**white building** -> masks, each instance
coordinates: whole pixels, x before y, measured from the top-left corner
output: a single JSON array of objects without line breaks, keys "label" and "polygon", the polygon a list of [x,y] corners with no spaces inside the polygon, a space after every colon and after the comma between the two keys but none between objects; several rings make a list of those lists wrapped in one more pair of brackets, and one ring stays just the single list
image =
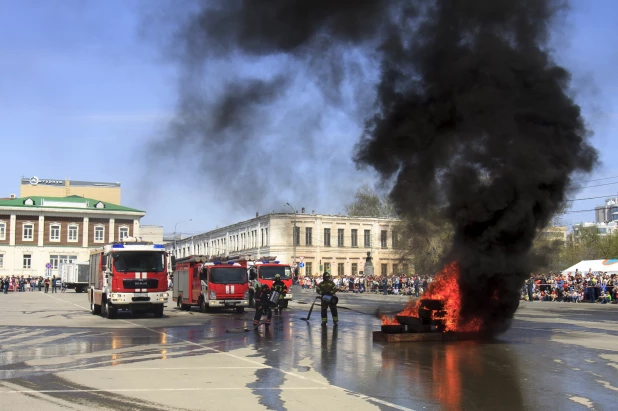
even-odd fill
[{"label": "white building", "polygon": [[129,236],[140,236],[140,219],[145,215],[144,211],[79,196],[58,197],[42,196],[28,196],[30,197],[0,199],[0,276],[15,275],[34,276],[57,275],[58,266],[61,262],[88,261],[90,250]]},{"label": "white building", "polygon": [[[317,275],[328,269],[333,275],[350,275],[362,272],[367,252],[371,252],[375,274],[390,274],[410,269],[399,264],[400,253],[393,248],[393,241],[397,241],[396,229],[400,221],[395,219],[339,216],[335,215],[273,213],[261,216],[176,241],[176,257],[184,257],[190,255],[263,257],[264,256],[276,256],[279,260],[292,264],[296,255],[300,275]],[[167,244],[168,249],[174,254],[174,242]]]},{"label": "white building", "polygon": [[615,233],[618,229],[618,221],[611,221],[607,223],[593,223],[589,222],[577,224],[572,227],[572,237],[575,241],[581,234],[582,230],[591,228],[595,228],[599,235],[603,236],[608,235]]},{"label": "white building", "polygon": [[595,223],[607,223],[618,220],[618,198],[610,198],[605,200],[605,205],[595,207]]}]

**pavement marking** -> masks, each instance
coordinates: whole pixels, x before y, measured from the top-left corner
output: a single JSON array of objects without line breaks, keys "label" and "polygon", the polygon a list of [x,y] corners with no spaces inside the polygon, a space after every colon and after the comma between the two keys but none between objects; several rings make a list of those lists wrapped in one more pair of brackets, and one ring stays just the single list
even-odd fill
[{"label": "pavement marking", "polygon": [[69,389],[65,390],[22,390],[0,391],[0,394],[23,394],[46,393],[78,393],[101,392],[137,392],[186,391],[214,391],[218,390],[239,391],[268,391],[283,390],[287,391],[302,390],[335,390],[339,387],[268,387],[260,388],[238,387],[223,387],[219,388],[215,387],[210,388],[206,387],[188,388],[147,388],[141,389],[137,388],[133,389],[125,389],[121,388],[117,389],[77,389],[73,390]]},{"label": "pavement marking", "polygon": [[150,368],[146,367],[140,368],[128,368],[124,367],[110,368],[57,368],[47,369],[36,366],[34,368],[22,369],[0,369],[0,372],[53,372],[76,371],[118,372],[125,371],[142,371],[165,370],[203,370],[210,369],[214,370],[237,369],[262,369],[271,368],[265,365],[261,367],[255,366],[248,366],[244,367],[240,366],[218,367],[164,367]]},{"label": "pavement marking", "polygon": [[[364,400],[388,406],[392,408],[404,411],[414,411],[413,409],[373,397],[354,391],[350,390],[328,383],[310,378],[305,377],[301,375],[268,365],[260,363],[256,361],[214,348],[178,337],[164,332],[158,331],[149,327],[141,325],[137,323],[122,319],[115,320],[122,321],[128,324],[145,329],[159,335],[165,335],[166,337],[199,347],[212,349],[214,351],[236,359],[254,364],[258,366],[277,370],[284,374],[326,386],[326,388],[336,389]],[[67,303],[85,309],[85,307],[69,302],[47,294],[50,297],[62,302]],[[109,390],[93,390],[90,392],[103,391],[111,391]],[[272,389],[285,389],[282,387]],[[54,392],[65,392],[63,391],[51,391]]]}]

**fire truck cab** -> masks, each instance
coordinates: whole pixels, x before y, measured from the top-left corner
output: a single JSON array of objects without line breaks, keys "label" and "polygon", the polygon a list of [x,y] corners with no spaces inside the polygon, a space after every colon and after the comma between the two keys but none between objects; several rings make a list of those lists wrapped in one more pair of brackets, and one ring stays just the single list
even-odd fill
[{"label": "fire truck cab", "polygon": [[88,296],[92,314],[98,314],[111,319],[116,317],[118,310],[128,310],[154,313],[155,317],[159,318],[163,316],[164,305],[168,300],[168,292],[165,245],[141,241],[135,238],[126,238],[121,242],[106,245],[101,249],[91,252],[90,259],[88,282]]},{"label": "fire truck cab", "polygon": [[289,302],[293,296],[292,292],[293,276],[291,267],[287,264],[283,264],[274,257],[262,257],[261,259],[253,261],[247,261],[246,266],[250,277],[253,272],[256,276],[256,280],[261,284],[267,284],[271,289],[276,274],[280,275],[281,279],[285,284],[288,290],[284,298],[283,307],[287,308]]},{"label": "fire truck cab", "polygon": [[207,312],[209,308],[233,308],[238,312],[243,312],[245,308],[249,306],[249,285],[246,274],[246,269],[239,263],[232,261],[221,261],[215,258],[209,258],[205,256],[190,256],[174,260],[173,265],[174,272],[172,297],[180,310],[190,310],[192,306],[199,306],[201,312]]}]

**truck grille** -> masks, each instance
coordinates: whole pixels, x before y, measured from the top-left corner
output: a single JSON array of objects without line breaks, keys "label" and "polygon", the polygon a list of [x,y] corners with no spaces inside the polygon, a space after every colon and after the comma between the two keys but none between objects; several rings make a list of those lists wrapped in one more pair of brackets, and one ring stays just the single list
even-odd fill
[{"label": "truck grille", "polygon": [[123,279],[123,285],[125,289],[133,289],[154,288],[158,288],[158,279]]},{"label": "truck grille", "polygon": [[150,301],[150,297],[132,297],[132,301],[137,302],[141,302]]}]

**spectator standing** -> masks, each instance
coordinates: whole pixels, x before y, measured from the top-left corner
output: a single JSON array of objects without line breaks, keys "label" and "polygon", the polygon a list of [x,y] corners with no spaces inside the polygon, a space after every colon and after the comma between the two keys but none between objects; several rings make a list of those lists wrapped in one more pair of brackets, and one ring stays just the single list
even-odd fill
[{"label": "spectator standing", "polygon": [[534,301],[533,295],[534,283],[534,278],[532,274],[526,283],[526,284],[528,296],[530,302]]}]

